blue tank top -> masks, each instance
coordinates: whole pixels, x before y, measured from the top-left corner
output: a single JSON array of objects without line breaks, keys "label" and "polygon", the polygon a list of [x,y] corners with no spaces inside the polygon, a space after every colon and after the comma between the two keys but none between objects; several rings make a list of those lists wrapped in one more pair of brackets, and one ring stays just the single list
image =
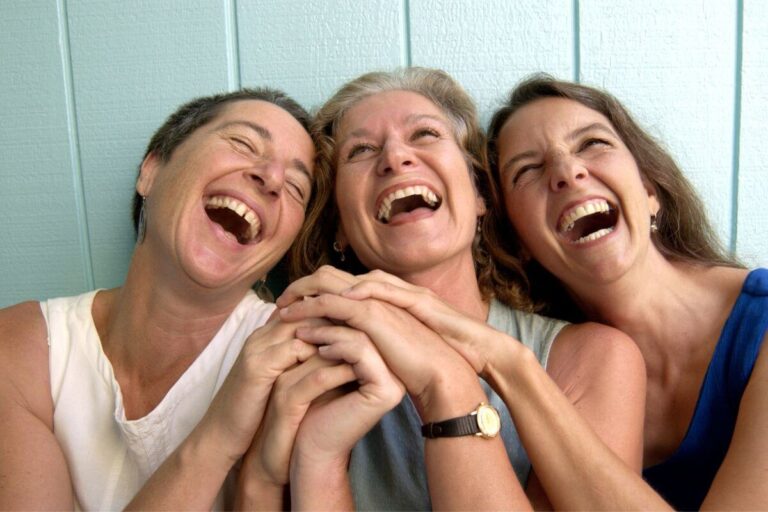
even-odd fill
[{"label": "blue tank top", "polygon": [[667,460],[644,470],[643,475],[647,482],[677,510],[695,510],[699,509],[727,452],[734,429],[742,395],[748,382],[768,326],[768,269],[756,269],[749,273],[734,307],[725,324],[706,373],[692,419],[687,432],[677,451]]}]

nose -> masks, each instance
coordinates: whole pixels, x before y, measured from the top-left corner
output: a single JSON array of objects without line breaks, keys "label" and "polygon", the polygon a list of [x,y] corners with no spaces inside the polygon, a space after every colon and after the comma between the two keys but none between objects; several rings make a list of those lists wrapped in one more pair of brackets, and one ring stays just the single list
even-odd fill
[{"label": "nose", "polygon": [[278,197],[284,185],[285,179],[285,166],[278,162],[271,161],[253,168],[247,171],[248,178],[255,182],[259,190],[266,195]]},{"label": "nose", "polygon": [[396,173],[408,170],[414,166],[415,162],[413,155],[409,148],[405,145],[397,141],[388,141],[383,147],[380,161],[377,169],[377,173],[382,176],[391,173]]},{"label": "nose", "polygon": [[564,155],[560,154],[552,157],[550,178],[550,186],[552,191],[558,191],[575,186],[584,181],[589,175],[587,169],[579,159],[569,155]]}]

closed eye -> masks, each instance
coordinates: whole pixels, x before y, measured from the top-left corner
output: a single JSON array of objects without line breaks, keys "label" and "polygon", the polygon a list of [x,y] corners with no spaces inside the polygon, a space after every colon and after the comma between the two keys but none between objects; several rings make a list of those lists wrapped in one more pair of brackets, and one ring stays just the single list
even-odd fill
[{"label": "closed eye", "polygon": [[303,189],[298,183],[288,181],[286,184],[289,194],[295,199],[303,203],[305,199],[305,194]]},{"label": "closed eye", "polygon": [[535,164],[531,164],[525,165],[521,167],[516,171],[514,173],[512,177],[512,183],[513,185],[517,184],[520,179],[526,176],[526,174],[530,175],[532,171],[539,170],[543,164],[537,163]]},{"label": "closed eye", "polygon": [[237,149],[251,153],[256,153],[254,146],[246,139],[238,137],[230,137],[233,144]]},{"label": "closed eye", "polygon": [[428,127],[418,128],[412,135],[411,138],[412,141],[416,141],[420,139],[429,138],[440,138],[440,133],[436,130],[432,128]]},{"label": "closed eye", "polygon": [[604,139],[591,137],[584,140],[579,147],[579,151],[583,151],[595,147],[610,146],[610,142]]},{"label": "closed eye", "polygon": [[368,143],[359,143],[351,147],[347,154],[347,160],[351,160],[366,153],[371,151],[375,151],[376,148],[372,145]]}]

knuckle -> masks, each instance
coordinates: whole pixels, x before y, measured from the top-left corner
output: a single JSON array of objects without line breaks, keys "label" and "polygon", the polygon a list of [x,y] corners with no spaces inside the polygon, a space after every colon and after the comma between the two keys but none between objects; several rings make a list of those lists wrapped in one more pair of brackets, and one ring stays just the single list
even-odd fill
[{"label": "knuckle", "polygon": [[370,276],[374,278],[381,278],[385,276],[386,274],[385,272],[379,269],[375,269],[369,273]]},{"label": "knuckle", "polygon": [[316,273],[321,276],[327,276],[332,275],[335,269],[335,268],[330,265],[326,264],[324,265],[323,265],[318,269]]}]

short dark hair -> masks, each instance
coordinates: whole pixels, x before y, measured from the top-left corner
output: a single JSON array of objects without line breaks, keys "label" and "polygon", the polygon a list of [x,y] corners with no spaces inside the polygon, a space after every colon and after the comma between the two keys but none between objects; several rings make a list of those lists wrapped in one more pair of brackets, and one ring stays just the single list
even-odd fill
[{"label": "short dark hair", "polygon": [[[501,108],[493,115],[488,132],[489,159],[495,180],[500,183],[499,166],[498,137],[507,120],[522,107],[542,98],[562,98],[575,101],[605,116],[610,122],[636,161],[643,181],[652,187],[661,206],[656,219],[658,230],[650,239],[666,259],[707,265],[742,266],[739,262],[725,250],[707,218],[704,206],[694,189],[673,158],[660,143],[639,126],[627,110],[615,97],[603,90],[573,82],[558,80],[546,74],[539,73],[526,78],[514,88]],[[563,317],[562,308],[554,304],[561,303],[567,296],[557,279],[536,262],[532,261],[525,266],[534,300],[546,303],[552,310],[544,309],[545,313]]]},{"label": "short dark hair", "polygon": [[[196,98],[184,104],[168,117],[164,123],[153,135],[144,154],[144,160],[151,152],[163,163],[167,163],[176,149],[199,128],[211,122],[221,111],[225,105],[242,100],[255,100],[264,101],[280,107],[296,119],[308,133],[310,129],[311,117],[305,109],[289,96],[281,91],[270,88],[262,87],[260,88],[245,88],[235,91]],[[135,193],[133,201],[132,214],[134,229],[138,231],[138,223],[142,200],[139,194]]]}]

